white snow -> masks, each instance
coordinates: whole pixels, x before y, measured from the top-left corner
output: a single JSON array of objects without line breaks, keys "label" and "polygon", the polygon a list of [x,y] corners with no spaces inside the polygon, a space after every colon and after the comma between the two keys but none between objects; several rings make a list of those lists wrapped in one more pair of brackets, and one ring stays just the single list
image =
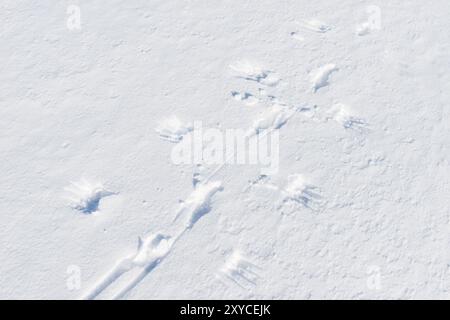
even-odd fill
[{"label": "white snow", "polygon": [[[0,143],[0,208],[0,259],[0,299],[434,299],[450,299],[449,195],[450,185],[450,25],[448,0],[422,1],[299,0],[199,1],[30,1],[1,1]],[[196,124],[217,131],[237,129],[256,139],[271,132],[279,137],[277,170],[263,172],[260,164],[229,163],[174,163],[172,150],[194,140]],[[200,152],[214,146],[212,138]]]}]

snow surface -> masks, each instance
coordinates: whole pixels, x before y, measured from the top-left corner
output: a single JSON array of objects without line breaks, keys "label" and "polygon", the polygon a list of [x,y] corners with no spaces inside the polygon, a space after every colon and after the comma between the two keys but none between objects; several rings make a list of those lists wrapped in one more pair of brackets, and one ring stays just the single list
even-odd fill
[{"label": "snow surface", "polygon": [[[450,4],[449,0],[332,1],[255,1],[162,1],[158,0],[102,1],[27,1],[3,0],[0,4],[1,31],[0,136],[0,205],[2,209],[0,235],[0,298],[54,299],[111,298],[140,299],[387,299],[450,298],[450,169]],[[175,165],[171,159],[172,148],[191,132],[195,120],[211,128],[278,131],[280,136],[279,172],[271,176],[261,175],[258,165]]]}]

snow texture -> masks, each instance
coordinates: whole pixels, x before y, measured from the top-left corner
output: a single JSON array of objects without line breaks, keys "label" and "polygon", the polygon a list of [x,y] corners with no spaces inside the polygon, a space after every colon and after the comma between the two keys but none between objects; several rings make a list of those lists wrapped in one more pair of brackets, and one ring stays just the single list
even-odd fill
[{"label": "snow texture", "polygon": [[[0,140],[0,204],[2,209],[0,239],[0,299],[446,299],[450,298],[450,133],[450,4],[448,0],[423,1],[299,0],[200,1],[192,0],[30,1],[2,0],[1,5]],[[269,174],[254,164],[175,164],[171,158],[172,150],[195,137],[195,124],[201,122],[203,128],[242,130],[249,137],[279,133],[279,166]]]}]

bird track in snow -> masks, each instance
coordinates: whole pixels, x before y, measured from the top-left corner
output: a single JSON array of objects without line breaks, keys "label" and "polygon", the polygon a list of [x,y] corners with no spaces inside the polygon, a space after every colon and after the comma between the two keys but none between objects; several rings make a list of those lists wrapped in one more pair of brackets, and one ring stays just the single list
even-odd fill
[{"label": "bird track in snow", "polygon": [[[140,272],[115,294],[114,298],[122,298],[133,288],[169,254],[175,244],[187,230],[191,229],[199,219],[210,211],[210,201],[214,194],[223,189],[221,182],[209,182],[218,170],[207,177],[199,173],[194,173],[193,179],[194,189],[184,202],[182,201],[176,213],[174,223],[178,224],[181,218],[183,222],[175,233],[159,233],[139,239],[136,252],[121,260],[84,296],[89,299],[95,298],[124,274],[133,269],[140,269]],[[272,105],[256,119],[248,131],[250,135],[266,134],[274,130],[279,130],[297,112],[313,116],[316,109],[306,106],[299,108],[280,103],[276,97],[268,95],[260,88],[260,94],[265,96],[272,101]],[[236,250],[219,272],[221,279],[227,279],[242,287],[249,285],[254,285],[259,276],[256,271],[259,268],[243,256]],[[298,174],[288,176],[288,183],[281,188],[271,184],[265,185],[273,190],[281,193],[283,202],[293,201],[307,207],[321,197],[315,192],[315,187],[307,183],[303,176]],[[281,79],[273,72],[247,61],[240,61],[229,66],[237,77],[269,87],[277,86]],[[181,141],[186,134],[193,130],[193,125],[184,123],[174,116],[160,122],[156,130],[162,139],[175,143]],[[311,73],[310,79],[314,92],[327,85],[331,74],[338,69],[334,64],[327,64]],[[346,109],[337,108],[330,112],[330,118],[340,123],[346,128],[356,128],[364,123],[358,119],[346,113]],[[79,197],[77,208],[83,210],[100,201],[107,191],[101,188],[90,188],[89,196]],[[301,26],[307,30],[322,34],[332,30],[331,26],[316,19],[302,21]],[[234,91],[230,94],[237,100],[249,105],[256,105],[260,100],[251,93]],[[290,34],[295,40],[303,41],[304,37],[294,32]]]},{"label": "bird track in snow", "polygon": [[187,217],[186,224],[186,228],[190,228],[205,214],[209,212],[210,208],[210,200],[212,196],[218,191],[222,190],[222,186],[221,182],[217,181],[215,182],[210,182],[206,184],[201,184],[197,185],[193,192],[187,197],[185,201],[182,201],[176,215],[175,220],[184,215]]},{"label": "bird track in snow", "polygon": [[146,239],[138,238],[138,244],[136,252],[118,261],[114,267],[99,281],[86,294],[82,299],[89,300],[94,299],[123,275],[132,270],[138,268],[139,270],[138,276],[127,282],[125,286],[120,289],[113,297],[114,299],[118,299],[122,297],[133,288],[150,272],[156,267],[169,252],[176,239],[173,239],[168,236],[161,234],[149,235]]},{"label": "bird track in snow", "polygon": [[262,270],[256,265],[242,255],[239,251],[233,251],[233,252],[222,268],[218,272],[217,276],[220,280],[226,284],[228,283],[232,283],[237,285],[243,289],[249,289],[250,286],[256,286],[257,282],[261,277],[258,273],[258,270]]},{"label": "bird track in snow", "polygon": [[163,140],[166,140],[171,142],[176,143],[182,140],[184,135],[188,134],[188,133],[194,129],[191,123],[183,123],[177,116],[173,116],[169,118],[163,119],[155,129],[155,130]]},{"label": "bird track in snow", "polygon": [[[298,112],[302,113],[311,109],[307,106],[304,105],[300,106],[290,106],[280,102],[276,103],[272,103],[272,106],[264,111],[262,113],[253,123],[251,127],[246,132],[246,139],[251,139],[257,136],[262,138],[275,130],[279,130],[291,118]],[[235,157],[235,153],[231,152],[223,163],[217,166],[204,180],[208,181],[224,168],[226,164],[230,162]],[[260,94],[263,92],[266,96],[266,91],[260,90]],[[276,99],[274,96],[272,102]]]},{"label": "bird track in snow", "polygon": [[259,101],[256,97],[251,94],[246,92],[242,93],[236,91],[232,91],[231,94],[235,100],[244,102],[246,105],[251,106],[252,106],[258,103]]},{"label": "bird track in snow", "polygon": [[285,204],[292,203],[297,203],[308,209],[317,210],[321,203],[322,196],[320,194],[317,187],[309,183],[303,174],[292,174],[287,177],[287,180],[285,186],[281,187],[269,181],[268,177],[264,176],[261,176],[253,181],[243,190],[247,191],[251,188],[262,188],[278,194],[281,199],[277,206],[277,210],[282,208]]},{"label": "bird track in snow", "polygon": [[[222,189],[221,182],[209,182],[222,166],[220,166],[207,177],[194,175],[193,182],[195,189],[181,204],[176,213],[174,223],[183,217],[183,222],[179,230],[173,234],[159,233],[143,239],[139,238],[138,247],[135,253],[121,260],[84,296],[88,299],[94,299],[125,273],[134,269],[139,269],[139,273],[126,283],[119,291],[114,294],[114,299],[122,298],[133,288],[169,254],[175,244],[187,230],[191,229],[200,218],[210,211],[210,201],[213,195]],[[280,128],[298,111],[307,113],[313,110],[307,106],[299,108],[279,103],[275,103],[256,120],[248,131],[250,136],[269,133]],[[259,276],[255,271],[258,267],[242,256],[239,252],[235,252],[219,272],[221,278],[226,279],[244,288],[249,285],[254,285]],[[302,204],[306,207],[311,207],[312,203],[320,197],[314,190],[316,188],[308,184],[301,175],[291,175],[288,179],[288,183],[285,188],[272,187],[273,191],[278,190],[283,196],[283,203],[291,200]],[[248,63],[239,63],[230,67],[242,78],[270,86],[278,84],[279,79],[270,72]],[[173,142],[181,141],[183,135],[192,130],[190,125],[184,125],[175,117],[174,117],[161,123],[157,130],[161,137]],[[338,69],[332,64],[323,66],[312,79],[315,91],[322,86],[327,84],[329,74]],[[253,95],[234,92],[232,94],[235,99],[242,101],[248,100]],[[267,95],[264,90],[260,89],[261,95]],[[278,100],[274,96],[272,101]]]},{"label": "bird track in snow", "polygon": [[265,110],[259,118],[255,120],[252,126],[252,130],[257,134],[267,130],[273,130],[281,128],[288,120],[292,116],[295,111],[291,108],[275,104],[271,108]]},{"label": "bird track in snow", "polygon": [[317,90],[329,84],[329,78],[332,73],[338,70],[338,69],[335,64],[329,63],[330,64],[326,64],[310,73],[310,81],[312,85],[312,88],[313,92],[317,92]]},{"label": "bird track in snow", "polygon": [[369,125],[365,120],[354,115],[352,109],[348,106],[341,103],[337,103],[332,106],[327,112],[327,120],[331,119],[335,121],[341,125],[346,129],[353,130],[361,133],[365,132],[369,130]]},{"label": "bird track in snow", "polygon": [[66,187],[65,190],[71,194],[67,197],[70,202],[70,206],[75,209],[80,211],[85,214],[92,214],[98,211],[101,199],[105,197],[115,195],[116,193],[108,190],[100,183],[92,183],[82,178],[79,182],[72,182],[70,186]]},{"label": "bird track in snow", "polygon": [[233,70],[237,77],[240,78],[251,81],[254,81],[259,83],[270,87],[278,84],[280,80],[272,71],[264,69],[258,65],[249,61],[243,61],[239,61],[234,63],[229,66],[231,70]]},{"label": "bird track in snow", "polygon": [[122,288],[113,295],[113,299],[118,299],[122,298],[139,283],[148,274],[171,252],[173,246],[182,236],[187,230],[191,229],[198,220],[204,215],[210,211],[210,202],[213,195],[222,189],[222,183],[219,181],[197,184],[196,187],[181,205],[176,215],[176,220],[182,216],[186,219],[173,234],[163,232],[143,238],[139,237],[137,249],[135,253],[119,260],[111,270],[106,274],[84,295],[83,299],[94,299],[103,292],[125,274],[132,270],[137,270],[138,274],[128,280]]},{"label": "bird track in snow", "polygon": [[316,202],[322,197],[316,192],[316,187],[308,183],[304,176],[300,174],[293,174],[288,176],[288,181],[286,186],[281,190],[283,197],[283,202],[294,201],[299,203],[308,208],[314,208],[314,202]]}]

